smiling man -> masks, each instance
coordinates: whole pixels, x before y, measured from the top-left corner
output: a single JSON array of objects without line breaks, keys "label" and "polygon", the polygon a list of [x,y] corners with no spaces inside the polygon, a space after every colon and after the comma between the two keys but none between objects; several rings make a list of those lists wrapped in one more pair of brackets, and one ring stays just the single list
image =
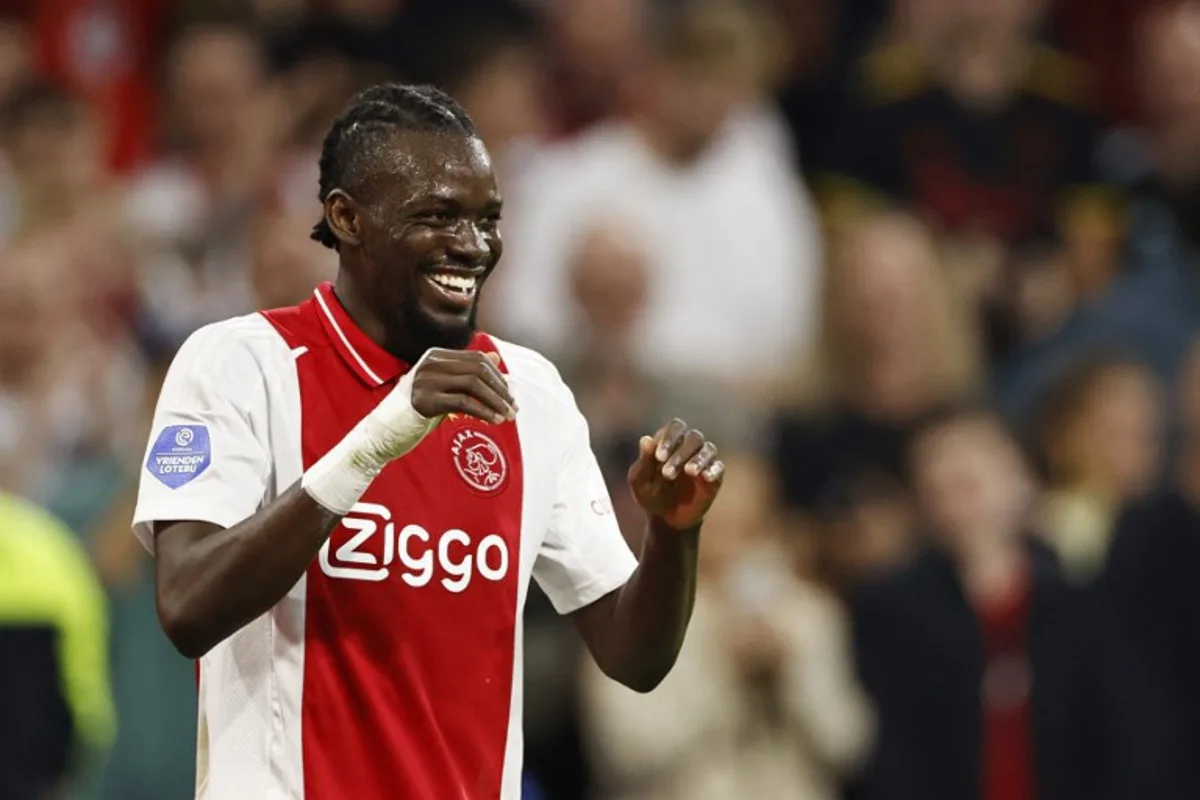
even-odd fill
[{"label": "smiling man", "polygon": [[463,109],[435,88],[388,84],[361,93],[328,133],[319,164],[323,216],[312,237],[339,252],[340,274],[301,305],[221,322],[194,333],[177,355],[158,401],[133,529],[156,557],[157,601],[162,626],[180,652],[199,661],[198,798],[405,798],[409,800],[518,800],[521,768],[521,613],[530,579],[536,579],[561,613],[569,614],[604,672],[635,690],[649,691],[674,664],[693,605],[699,527],[719,488],[724,468],[713,445],[677,419],[644,440],[628,481],[648,520],[640,564],[620,536],[580,411],[552,365],[534,352],[475,331],[476,300],[501,255],[500,197],[488,154]]}]

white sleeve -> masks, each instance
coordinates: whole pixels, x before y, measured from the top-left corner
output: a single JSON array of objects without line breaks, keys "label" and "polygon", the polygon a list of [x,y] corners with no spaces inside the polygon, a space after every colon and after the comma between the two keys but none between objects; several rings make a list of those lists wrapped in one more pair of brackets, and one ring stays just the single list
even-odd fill
[{"label": "white sleeve", "polygon": [[197,331],[185,342],[170,366],[157,403],[146,453],[140,472],[138,496],[133,522],[134,533],[150,552],[154,552],[153,524],[158,521],[191,520],[209,522],[228,528],[255,513],[265,498],[272,470],[269,448],[255,431],[265,431],[266,394],[259,365],[248,345],[220,322]]},{"label": "white sleeve", "polygon": [[571,397],[569,427],[566,437],[565,461],[560,471],[550,524],[533,569],[534,577],[560,614],[567,614],[593,603],[626,583],[638,564],[619,528],[604,479],[590,445],[587,423]]}]

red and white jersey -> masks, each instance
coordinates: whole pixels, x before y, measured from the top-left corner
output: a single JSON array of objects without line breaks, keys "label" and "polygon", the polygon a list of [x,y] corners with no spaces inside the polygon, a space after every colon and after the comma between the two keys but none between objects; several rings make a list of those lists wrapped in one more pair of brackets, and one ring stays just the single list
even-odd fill
[{"label": "red and white jersey", "polygon": [[[520,411],[515,422],[493,426],[468,417],[448,418],[409,454],[387,466],[321,550],[306,574],[274,608],[200,659],[196,797],[204,800],[386,798],[417,800],[518,800],[522,757],[522,611],[531,575],[563,614],[596,601],[628,580],[637,563],[617,526],[584,420],[569,390],[548,360],[529,350],[479,333],[470,348],[498,353]],[[141,480],[133,530],[152,552],[155,520],[202,520],[230,528],[279,496],[389,392],[408,366],[377,346],[351,321],[327,283],[300,306],[218,322],[193,334],[177,355],[161,392]]]}]

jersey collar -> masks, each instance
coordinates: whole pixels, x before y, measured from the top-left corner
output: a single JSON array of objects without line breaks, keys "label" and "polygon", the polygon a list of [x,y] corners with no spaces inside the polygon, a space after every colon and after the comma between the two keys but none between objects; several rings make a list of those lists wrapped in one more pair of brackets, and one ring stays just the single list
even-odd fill
[{"label": "jersey collar", "polygon": [[313,293],[317,314],[328,338],[347,366],[368,386],[377,387],[396,379],[408,369],[408,364],[389,353],[373,341],[353,321],[335,294],[332,282],[327,281],[319,285]]}]

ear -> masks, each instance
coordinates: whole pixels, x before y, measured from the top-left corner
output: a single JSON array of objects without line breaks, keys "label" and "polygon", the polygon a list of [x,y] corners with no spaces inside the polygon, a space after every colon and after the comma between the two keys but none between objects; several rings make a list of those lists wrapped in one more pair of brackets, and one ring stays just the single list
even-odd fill
[{"label": "ear", "polygon": [[360,246],[364,218],[356,201],[341,189],[334,189],[327,196],[323,204],[325,220],[341,245]]}]

